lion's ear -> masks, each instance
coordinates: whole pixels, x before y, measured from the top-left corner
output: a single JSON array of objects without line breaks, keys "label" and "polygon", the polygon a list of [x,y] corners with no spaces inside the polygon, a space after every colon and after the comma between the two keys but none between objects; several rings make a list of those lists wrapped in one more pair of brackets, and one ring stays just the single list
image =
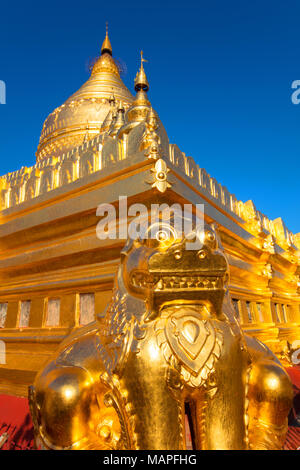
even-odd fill
[{"label": "lion's ear", "polygon": [[135,239],[133,242],[133,246],[136,248],[138,248],[144,244],[143,240],[142,240],[139,238]]},{"label": "lion's ear", "polygon": [[219,227],[216,222],[211,222],[213,223],[209,224],[212,229],[214,230],[217,242],[217,245],[220,250],[224,252],[224,249],[222,244],[220,234]]},{"label": "lion's ear", "polygon": [[134,241],[134,240],[129,237],[128,238],[124,246],[121,251],[121,258],[128,254],[128,252],[132,249]]}]

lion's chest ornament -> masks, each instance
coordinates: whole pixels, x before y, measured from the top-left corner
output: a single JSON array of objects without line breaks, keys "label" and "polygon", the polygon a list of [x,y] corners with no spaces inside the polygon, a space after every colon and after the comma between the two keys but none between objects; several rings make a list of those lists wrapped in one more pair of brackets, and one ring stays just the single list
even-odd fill
[{"label": "lion's chest ornament", "polygon": [[199,318],[199,314],[195,313],[182,313],[182,309],[172,307],[163,310],[161,317],[155,324],[156,337],[158,346],[162,348],[165,359],[170,364],[174,363],[174,357],[181,366],[181,376],[186,383],[193,387],[199,387],[206,381],[209,374],[213,369],[216,361],[220,356],[223,339],[222,331],[216,329],[212,321]]}]

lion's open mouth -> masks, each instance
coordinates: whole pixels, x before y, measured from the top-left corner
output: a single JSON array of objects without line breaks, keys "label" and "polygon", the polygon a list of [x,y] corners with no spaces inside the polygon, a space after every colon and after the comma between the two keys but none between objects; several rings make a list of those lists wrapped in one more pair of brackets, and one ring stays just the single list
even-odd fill
[{"label": "lion's open mouth", "polygon": [[193,273],[185,273],[173,275],[169,273],[155,273],[151,274],[140,271],[134,271],[131,276],[131,283],[134,288],[148,288],[157,292],[165,290],[171,290],[180,289],[189,290],[193,289],[200,290],[214,290],[223,288],[224,284],[224,274],[212,275],[201,275]]}]

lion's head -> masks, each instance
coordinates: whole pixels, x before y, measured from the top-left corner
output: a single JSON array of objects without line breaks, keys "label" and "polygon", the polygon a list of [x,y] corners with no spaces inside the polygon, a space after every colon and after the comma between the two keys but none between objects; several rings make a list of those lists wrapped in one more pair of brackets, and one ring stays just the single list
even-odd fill
[{"label": "lion's head", "polygon": [[146,301],[152,318],[158,313],[161,307],[174,303],[190,304],[205,303],[211,306],[216,314],[221,311],[225,290],[225,286],[228,278],[228,264],[223,252],[219,249],[216,231],[209,225],[205,224],[200,229],[194,224],[192,230],[186,235],[177,231],[174,222],[173,220],[156,222],[148,227],[143,235],[129,240],[122,251],[121,272],[124,284],[128,293],[133,296]]}]

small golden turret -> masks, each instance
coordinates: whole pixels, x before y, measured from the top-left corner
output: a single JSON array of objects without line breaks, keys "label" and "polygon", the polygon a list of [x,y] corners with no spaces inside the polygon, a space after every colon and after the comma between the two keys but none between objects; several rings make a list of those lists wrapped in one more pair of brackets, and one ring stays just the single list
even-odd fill
[{"label": "small golden turret", "polygon": [[103,42],[101,49],[101,55],[105,54],[103,53],[107,53],[111,55],[112,55],[112,48],[108,35],[108,23],[106,23],[106,36]]},{"label": "small golden turret", "polygon": [[138,92],[143,89],[146,93],[149,89],[149,84],[144,70],[143,63],[143,62],[147,62],[143,57],[143,51],[141,51],[141,65],[140,69],[137,74],[135,78],[134,84],[135,86],[135,91]]},{"label": "small golden turret", "polygon": [[125,109],[122,103],[123,102],[119,102],[117,109],[117,112],[114,119],[114,123],[112,120],[112,123],[113,127],[110,133],[111,137],[112,136],[116,135],[118,131],[125,123],[125,119],[124,115],[125,113]]},{"label": "small golden turret", "polygon": [[112,107],[116,106],[115,105],[116,100],[114,94],[115,93],[112,93],[109,98],[109,102]]},{"label": "small golden turret", "polygon": [[125,121],[124,119],[125,109],[122,103],[123,102],[119,102],[117,113],[117,118],[116,125],[120,127],[123,125],[124,125]]},{"label": "small golden turret", "polygon": [[86,132],[83,139],[83,142],[87,142],[89,139],[89,123],[87,119],[86,128]]},{"label": "small golden turret", "polygon": [[156,112],[154,111],[152,107],[151,107],[147,117],[147,122],[150,129],[153,130],[157,129],[158,125],[158,121]]},{"label": "small golden turret", "polygon": [[136,97],[131,107],[128,111],[128,118],[129,122],[140,122],[145,120],[149,112],[151,105],[150,101],[148,100],[147,93],[149,89],[149,85],[143,65],[143,62],[147,62],[143,57],[143,51],[141,51],[141,64],[140,69],[137,74],[134,81],[135,91],[137,92]]}]

